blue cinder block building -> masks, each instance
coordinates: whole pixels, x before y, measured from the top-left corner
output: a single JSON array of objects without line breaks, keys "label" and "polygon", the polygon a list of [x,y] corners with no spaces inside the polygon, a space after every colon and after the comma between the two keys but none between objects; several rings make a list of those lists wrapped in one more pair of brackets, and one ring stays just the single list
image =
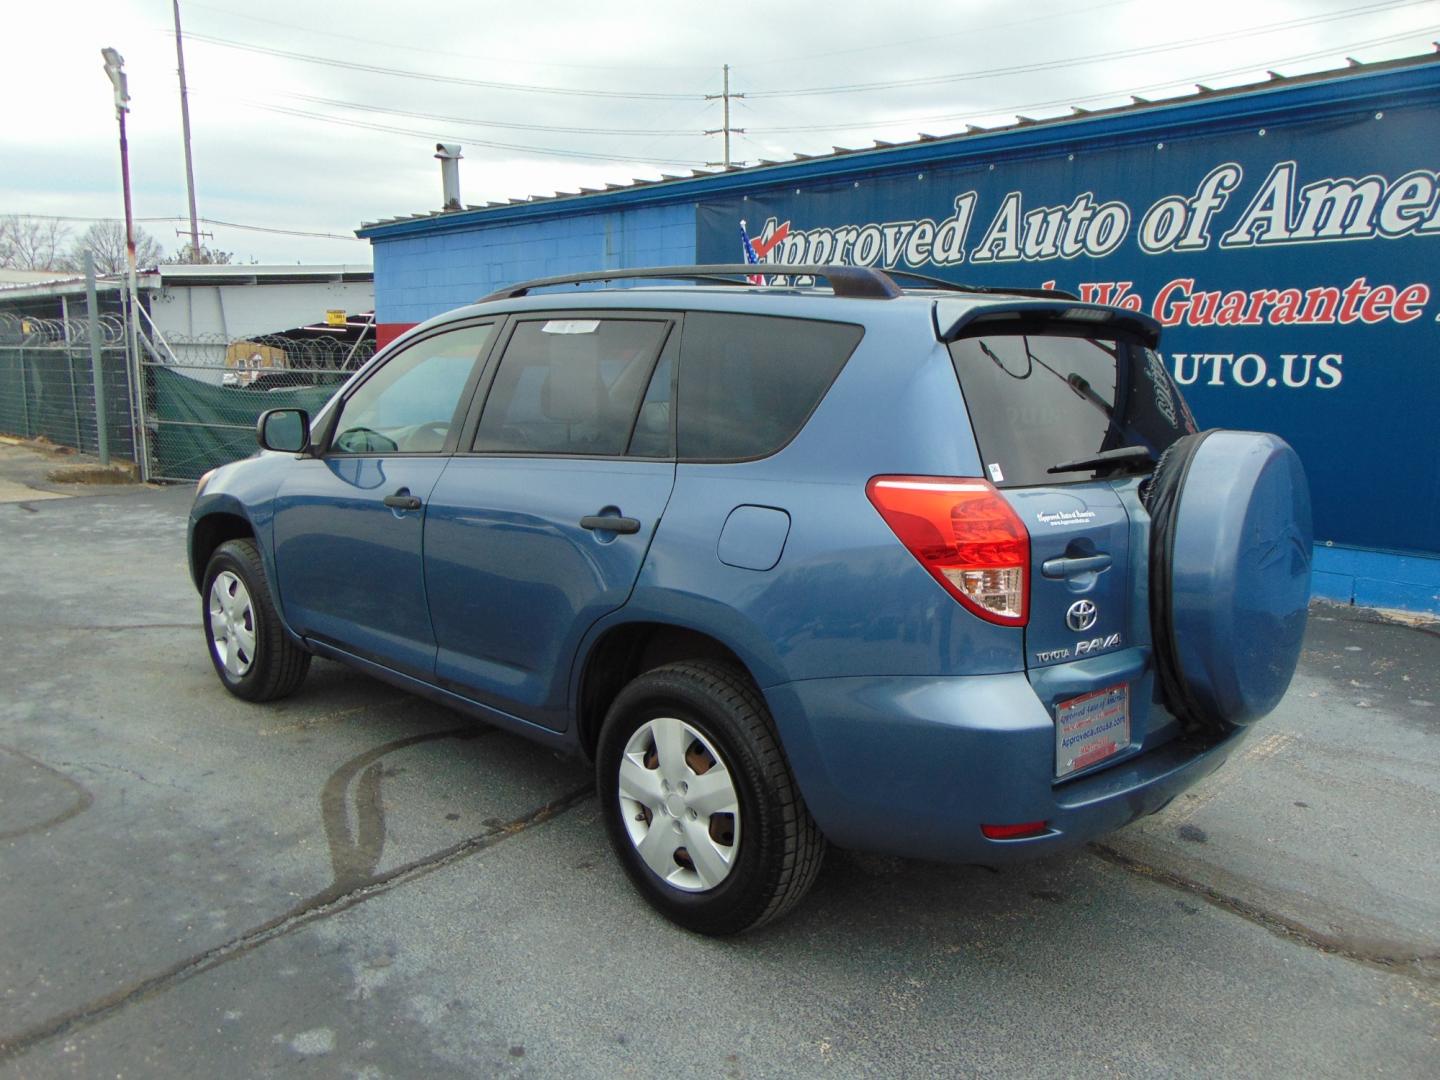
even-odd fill
[{"label": "blue cinder block building", "polygon": [[1440,58],[1429,55],[1073,116],[777,163],[422,214],[369,224],[357,231],[373,244],[377,311],[383,341],[416,323],[520,280],[595,269],[741,261],[739,226],[743,219],[766,261],[851,263],[918,272],[972,285],[1054,285],[1093,299],[1148,312],[1167,326],[1161,352],[1203,426],[1276,430],[1301,452],[1315,497],[1315,592],[1343,602],[1440,613],[1440,146]]}]

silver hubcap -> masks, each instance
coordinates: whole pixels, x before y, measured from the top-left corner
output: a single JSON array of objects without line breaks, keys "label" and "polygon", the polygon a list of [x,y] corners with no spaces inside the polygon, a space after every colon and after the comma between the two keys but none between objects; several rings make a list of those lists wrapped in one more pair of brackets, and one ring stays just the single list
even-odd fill
[{"label": "silver hubcap", "polygon": [[648,721],[637,729],[625,747],[619,770],[619,805],[626,832],[646,865],[668,884],[684,892],[702,892],[718,886],[731,872],[740,840],[740,818],[736,790],[728,768],[711,743],[691,726],[676,718],[664,717]]},{"label": "silver hubcap", "polygon": [[208,599],[209,618],[213,650],[218,661],[232,677],[242,677],[249,671],[254,661],[256,641],[255,617],[251,598],[242,581],[231,571],[223,571],[213,580]]}]

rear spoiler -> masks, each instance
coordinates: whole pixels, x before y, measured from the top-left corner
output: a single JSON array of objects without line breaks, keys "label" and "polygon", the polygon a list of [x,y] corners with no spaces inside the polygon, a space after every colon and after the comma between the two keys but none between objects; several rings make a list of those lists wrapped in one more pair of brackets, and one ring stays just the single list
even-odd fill
[{"label": "rear spoiler", "polygon": [[1077,327],[1092,328],[1096,331],[1122,332],[1139,337],[1148,347],[1154,348],[1159,340],[1162,324],[1144,313],[1103,305],[1071,301],[1018,299],[1012,302],[977,303],[973,301],[942,299],[936,301],[934,312],[938,340],[949,343],[961,337],[978,333],[991,324],[1021,324],[1042,332],[1048,326],[1065,327],[1073,331]]}]

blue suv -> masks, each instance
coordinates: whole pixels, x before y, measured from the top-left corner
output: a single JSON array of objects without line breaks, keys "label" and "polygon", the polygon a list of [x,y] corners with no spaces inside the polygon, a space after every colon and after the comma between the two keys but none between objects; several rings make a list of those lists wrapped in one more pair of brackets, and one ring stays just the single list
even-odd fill
[{"label": "blue suv", "polygon": [[[201,479],[190,519],[189,552],[214,668],[228,691],[251,702],[280,698],[300,686],[312,656],[327,657],[493,724],[593,760],[609,838],[638,891],[674,921],[705,934],[735,933],[785,914],[813,883],[827,843],[908,856],[991,864],[1060,851],[1153,812],[1223,763],[1252,723],[1274,707],[1291,681],[1305,628],[1311,546],[1308,487],[1294,450],[1272,434],[1198,430],[1157,349],[1158,325],[1143,315],[1047,291],[969,289],[925,279],[905,290],[880,270],[815,266],[752,267],[709,266],[597,273],[521,284],[413,328],[353,375],[317,416],[280,408],[259,418],[260,454]],[[663,282],[648,288],[587,287],[642,276]]]}]

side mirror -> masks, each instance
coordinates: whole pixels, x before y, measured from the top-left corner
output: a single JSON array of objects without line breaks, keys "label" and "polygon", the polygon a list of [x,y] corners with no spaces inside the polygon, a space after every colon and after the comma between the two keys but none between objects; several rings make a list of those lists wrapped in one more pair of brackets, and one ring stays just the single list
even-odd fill
[{"label": "side mirror", "polygon": [[270,409],[260,415],[257,422],[256,435],[259,446],[267,450],[292,453],[300,453],[306,450],[310,444],[310,421],[307,411],[291,408]]}]

